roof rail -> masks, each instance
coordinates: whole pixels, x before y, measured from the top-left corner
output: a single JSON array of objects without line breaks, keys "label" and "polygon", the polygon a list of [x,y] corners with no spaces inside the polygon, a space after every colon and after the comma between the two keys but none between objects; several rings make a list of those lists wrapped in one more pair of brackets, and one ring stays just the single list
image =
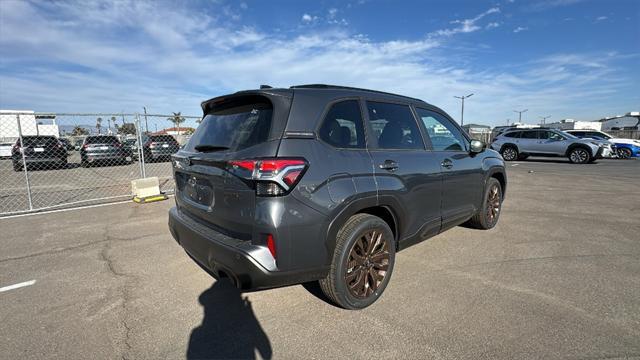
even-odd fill
[{"label": "roof rail", "polygon": [[335,85],[325,84],[307,84],[303,85],[298,85],[290,86],[290,89],[329,89],[350,90],[363,91],[401,97],[425,103],[425,101],[415,98],[398,94],[380,91],[362,88]]}]

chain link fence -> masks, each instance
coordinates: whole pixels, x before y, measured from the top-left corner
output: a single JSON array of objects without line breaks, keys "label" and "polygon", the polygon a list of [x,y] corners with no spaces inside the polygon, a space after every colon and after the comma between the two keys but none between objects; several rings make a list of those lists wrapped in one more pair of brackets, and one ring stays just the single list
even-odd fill
[{"label": "chain link fence", "polygon": [[201,117],[172,114],[78,114],[21,112],[1,111],[0,117],[0,216],[123,200],[131,197],[131,180],[147,177],[158,177],[162,192],[173,193],[173,186],[170,156],[184,145]]}]

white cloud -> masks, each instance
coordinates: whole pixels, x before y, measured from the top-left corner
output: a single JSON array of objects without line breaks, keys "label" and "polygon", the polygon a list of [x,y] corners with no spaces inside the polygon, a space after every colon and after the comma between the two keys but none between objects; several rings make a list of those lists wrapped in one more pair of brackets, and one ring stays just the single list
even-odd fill
[{"label": "white cloud", "polygon": [[513,31],[515,33],[517,33],[528,30],[528,27],[525,27],[520,26],[516,27]]},{"label": "white cloud", "polygon": [[486,16],[495,13],[499,13],[500,9],[497,7],[493,7],[482,13],[478,15],[473,18],[468,19],[458,20],[451,21],[451,24],[458,24],[460,25],[454,28],[437,30],[433,34],[440,36],[451,36],[460,33],[469,33],[477,31],[483,28],[476,23]]},{"label": "white cloud", "polygon": [[[139,111],[144,104],[157,112],[177,111],[197,115],[201,101],[211,97],[264,84],[283,87],[304,83],[330,83],[379,89],[421,98],[443,108],[457,118],[459,103],[451,96],[467,91],[476,92],[465,113],[472,122],[494,124],[501,122],[517,103],[562,117],[596,116],[595,110],[607,99],[618,99],[620,91],[633,95],[634,79],[622,74],[612,64],[621,56],[617,54],[560,54],[510,66],[474,68],[457,61],[449,49],[442,48],[451,38],[431,34],[417,40],[372,41],[365,35],[352,35],[343,28],[307,31],[286,36],[228,23],[226,19],[197,14],[199,21],[193,21],[195,14],[179,6],[169,9],[143,2],[119,3],[79,3],[68,9],[64,3],[46,3],[44,11],[25,2],[5,2],[2,6],[2,32],[0,47],[12,50],[3,53],[0,77],[0,107],[33,109],[40,111]],[[640,103],[638,95],[626,96],[624,105]],[[471,19],[474,26],[480,26],[479,20],[496,9]],[[113,37],[125,28],[127,39]],[[29,23],[29,31],[24,31],[24,23]]]},{"label": "white cloud", "polygon": [[500,23],[496,22],[490,22],[492,23],[488,23],[486,26],[487,29],[496,28],[500,26]]},{"label": "white cloud", "polygon": [[596,18],[595,21],[598,22],[603,21],[608,19],[608,17],[606,16],[600,16]]},{"label": "white cloud", "polygon": [[304,15],[303,13],[302,20],[304,22],[310,22],[314,20],[314,19],[315,18],[310,15],[306,13]]}]

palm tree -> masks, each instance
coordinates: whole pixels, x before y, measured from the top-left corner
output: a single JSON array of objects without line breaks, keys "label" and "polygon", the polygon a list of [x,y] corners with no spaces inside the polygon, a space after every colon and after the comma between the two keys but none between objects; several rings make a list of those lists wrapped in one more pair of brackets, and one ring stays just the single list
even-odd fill
[{"label": "palm tree", "polygon": [[181,112],[173,112],[173,116],[167,118],[167,120],[173,123],[177,129],[177,134],[180,135],[180,129],[179,125],[185,121],[186,120],[182,115],[181,117]]},{"label": "palm tree", "polygon": [[98,134],[101,134],[101,126],[102,118],[100,117],[98,117],[96,121],[96,128],[98,132]]}]

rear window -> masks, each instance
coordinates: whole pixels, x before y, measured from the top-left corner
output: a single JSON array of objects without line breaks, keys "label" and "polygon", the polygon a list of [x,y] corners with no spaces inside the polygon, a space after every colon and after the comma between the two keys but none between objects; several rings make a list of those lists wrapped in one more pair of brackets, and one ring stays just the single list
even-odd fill
[{"label": "rear window", "polygon": [[110,144],[119,143],[119,140],[114,136],[94,136],[90,137],[87,137],[85,141],[86,144]]},{"label": "rear window", "polygon": [[195,151],[195,146],[207,145],[226,148],[235,151],[247,148],[264,142],[268,139],[272,121],[273,107],[268,99],[259,97],[251,97],[231,103],[233,105],[220,109],[214,108],[212,113],[205,115],[201,123],[192,136],[185,148],[189,151]]},{"label": "rear window", "polygon": [[169,135],[152,135],[154,136],[150,136],[151,141],[160,142],[176,142],[175,138],[173,136]]},{"label": "rear window", "polygon": [[23,136],[23,138],[24,146],[28,147],[33,146],[56,146],[58,143],[58,139],[52,136]]}]

